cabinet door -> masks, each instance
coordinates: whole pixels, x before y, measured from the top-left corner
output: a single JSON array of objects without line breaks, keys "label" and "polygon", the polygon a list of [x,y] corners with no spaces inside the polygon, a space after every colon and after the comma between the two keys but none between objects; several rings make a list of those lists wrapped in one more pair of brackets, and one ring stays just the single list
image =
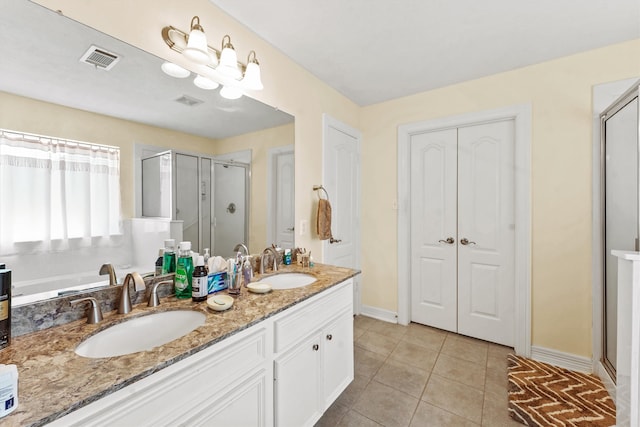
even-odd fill
[{"label": "cabinet door", "polygon": [[321,348],[324,344],[321,334],[317,333],[301,342],[275,361],[274,374],[274,386],[275,424],[279,427],[299,427],[309,425],[319,418],[322,412],[323,400],[320,395],[320,380]]},{"label": "cabinet door", "polygon": [[354,378],[353,322],[352,310],[345,310],[332,322],[324,329],[322,339],[324,344],[323,349],[323,375],[324,383],[323,387],[324,407],[326,409],[331,405]]}]

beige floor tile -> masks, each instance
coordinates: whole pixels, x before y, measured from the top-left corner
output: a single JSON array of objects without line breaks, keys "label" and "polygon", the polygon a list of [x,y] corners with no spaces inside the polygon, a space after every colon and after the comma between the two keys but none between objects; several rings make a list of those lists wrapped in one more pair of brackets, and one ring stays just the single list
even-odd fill
[{"label": "beige floor tile", "polygon": [[489,369],[501,372],[506,376],[508,371],[508,368],[506,360],[499,357],[496,357],[492,355],[488,355],[490,356],[487,359],[487,369]]},{"label": "beige floor tile", "polygon": [[508,414],[507,404],[502,399],[498,400],[494,399],[489,395],[486,395],[484,401],[482,422],[482,426],[491,427],[522,427],[522,425],[511,418]]},{"label": "beige floor tile", "polygon": [[408,327],[403,325],[395,324],[387,322],[375,322],[369,329],[369,331],[373,332],[390,337],[401,337],[407,333]]},{"label": "beige floor tile", "polygon": [[508,355],[514,353],[514,349],[509,347],[504,346],[497,344],[489,343],[488,353],[489,357],[493,357],[505,360],[506,361]]},{"label": "beige floor tile", "polygon": [[484,390],[486,368],[482,365],[453,357],[441,353],[438,358],[432,372],[442,377],[461,383],[474,387],[480,390]]},{"label": "beige floor tile", "polygon": [[380,427],[381,425],[375,422],[356,412],[351,410],[344,415],[337,427]]},{"label": "beige floor tile", "polygon": [[450,333],[445,340],[441,350],[441,353],[445,354],[479,364],[486,365],[488,350],[488,344],[485,342],[455,335]]},{"label": "beige floor tile", "polygon": [[402,338],[402,340],[415,345],[419,345],[432,351],[439,352],[443,344],[446,337],[446,333],[440,330],[417,324],[411,323],[408,328],[406,333]]},{"label": "beige floor tile", "polygon": [[363,349],[355,345],[354,352],[355,368],[354,366],[355,375],[365,377],[367,380],[372,378],[377,372],[384,362],[386,358],[382,355]]},{"label": "beige floor tile", "polygon": [[486,373],[485,388],[485,393],[492,393],[502,397],[506,398],[508,389],[508,380],[507,373],[500,370],[492,369],[487,369]]},{"label": "beige floor tile", "polygon": [[420,402],[412,420],[410,426],[415,427],[475,427],[480,425],[459,416],[424,402]]},{"label": "beige floor tile", "polygon": [[352,409],[363,415],[387,427],[393,427],[408,426],[419,400],[395,389],[375,381],[371,381],[366,388],[358,401]]},{"label": "beige floor tile", "polygon": [[389,358],[382,366],[372,380],[374,380],[408,394],[419,399],[421,396],[429,376],[429,371],[425,371],[410,365]]},{"label": "beige floor tile", "polygon": [[320,419],[315,425],[315,427],[333,427],[337,425],[343,417],[350,409],[345,406],[341,405],[335,401],[327,410]]},{"label": "beige floor tile", "polygon": [[483,393],[482,391],[466,385],[452,381],[434,374],[432,374],[422,397],[422,400],[433,405],[463,417],[471,421],[479,424],[482,418],[483,400]]},{"label": "beige floor tile", "polygon": [[361,328],[354,328],[354,337],[353,335],[354,342],[366,332],[366,330]]},{"label": "beige floor tile", "polygon": [[361,316],[356,316],[354,319],[354,327],[357,328],[367,330],[371,327],[371,325],[375,324],[378,320],[368,317],[360,315]]},{"label": "beige floor tile", "polygon": [[401,341],[392,353],[390,357],[395,360],[398,360],[426,371],[431,371],[438,356],[438,353],[427,348],[405,341]]},{"label": "beige floor tile", "polygon": [[390,355],[397,345],[400,340],[400,337],[390,337],[368,330],[356,340],[355,344],[362,348],[382,355],[386,357]]},{"label": "beige floor tile", "polygon": [[366,377],[362,376],[356,374],[353,381],[349,385],[337,399],[336,401],[337,403],[350,408],[355,404],[366,387],[370,380],[370,377]]}]

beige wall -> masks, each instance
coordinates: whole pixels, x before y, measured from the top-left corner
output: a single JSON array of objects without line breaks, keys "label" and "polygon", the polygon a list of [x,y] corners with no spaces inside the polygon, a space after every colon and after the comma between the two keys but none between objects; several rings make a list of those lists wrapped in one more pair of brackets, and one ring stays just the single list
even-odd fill
[{"label": "beige wall", "polygon": [[0,128],[114,146],[120,147],[122,210],[124,218],[134,217],[134,144],[138,143],[170,148],[178,148],[178,142],[180,150],[214,154],[215,140],[115,118],[0,92]]},{"label": "beige wall", "polygon": [[[362,235],[363,303],[392,311],[397,309],[397,215],[391,204],[396,198],[397,128],[399,124],[523,103],[532,104],[532,290],[533,344],[585,356],[591,355],[591,227],[591,88],[596,84],[640,75],[640,41],[629,42],[364,108],[360,108],[292,62],[282,54],[205,0],[163,1],[148,0],[133,2],[118,0],[97,3],[84,0],[36,0],[51,8],[159,56],[189,67],[180,56],[168,50],[158,35],[164,25],[173,25],[186,30],[192,16],[198,14],[213,44],[229,33],[240,57],[255,48],[262,67],[265,90],[255,94],[256,98],[295,116],[296,162],[296,219],[313,221],[313,183],[321,182],[322,112],[363,131],[362,158]],[[296,243],[322,254],[320,242],[308,234],[296,237]]]},{"label": "beige wall", "polygon": [[363,108],[359,127],[363,130],[362,161],[362,236],[363,304],[396,311],[397,307],[397,246],[397,212],[391,206],[397,195],[397,125],[512,105],[530,103],[532,107],[531,175],[532,259],[532,304],[533,344],[587,357],[591,356],[591,301],[592,119],[591,96],[592,86],[600,83],[640,76],[640,39],[496,75]]},{"label": "beige wall", "polygon": [[260,253],[269,243],[267,239],[267,184],[268,150],[275,147],[294,144],[294,123],[225,139],[218,140],[216,147],[216,155],[244,150],[251,150],[252,154],[251,173],[252,171],[250,206],[250,226],[248,247],[252,253]]}]

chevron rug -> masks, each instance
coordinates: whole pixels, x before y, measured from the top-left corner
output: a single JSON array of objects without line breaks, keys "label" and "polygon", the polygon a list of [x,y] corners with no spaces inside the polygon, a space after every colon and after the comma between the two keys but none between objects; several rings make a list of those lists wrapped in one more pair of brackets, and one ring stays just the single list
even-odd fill
[{"label": "chevron rug", "polygon": [[572,371],[513,355],[509,355],[508,379],[509,383],[509,413],[512,418],[528,426],[569,426],[592,427],[609,427],[615,425],[615,406],[606,389],[598,377]]}]

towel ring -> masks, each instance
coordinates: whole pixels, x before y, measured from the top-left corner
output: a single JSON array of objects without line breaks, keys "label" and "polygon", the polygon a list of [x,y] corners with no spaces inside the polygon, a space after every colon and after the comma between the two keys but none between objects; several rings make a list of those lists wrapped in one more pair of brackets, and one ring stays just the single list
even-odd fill
[{"label": "towel ring", "polygon": [[[326,200],[329,200],[329,196],[327,191],[326,190],[322,185],[314,185],[313,188],[314,191],[320,191],[324,192],[324,193]],[[320,195],[319,196],[321,199]]]}]

